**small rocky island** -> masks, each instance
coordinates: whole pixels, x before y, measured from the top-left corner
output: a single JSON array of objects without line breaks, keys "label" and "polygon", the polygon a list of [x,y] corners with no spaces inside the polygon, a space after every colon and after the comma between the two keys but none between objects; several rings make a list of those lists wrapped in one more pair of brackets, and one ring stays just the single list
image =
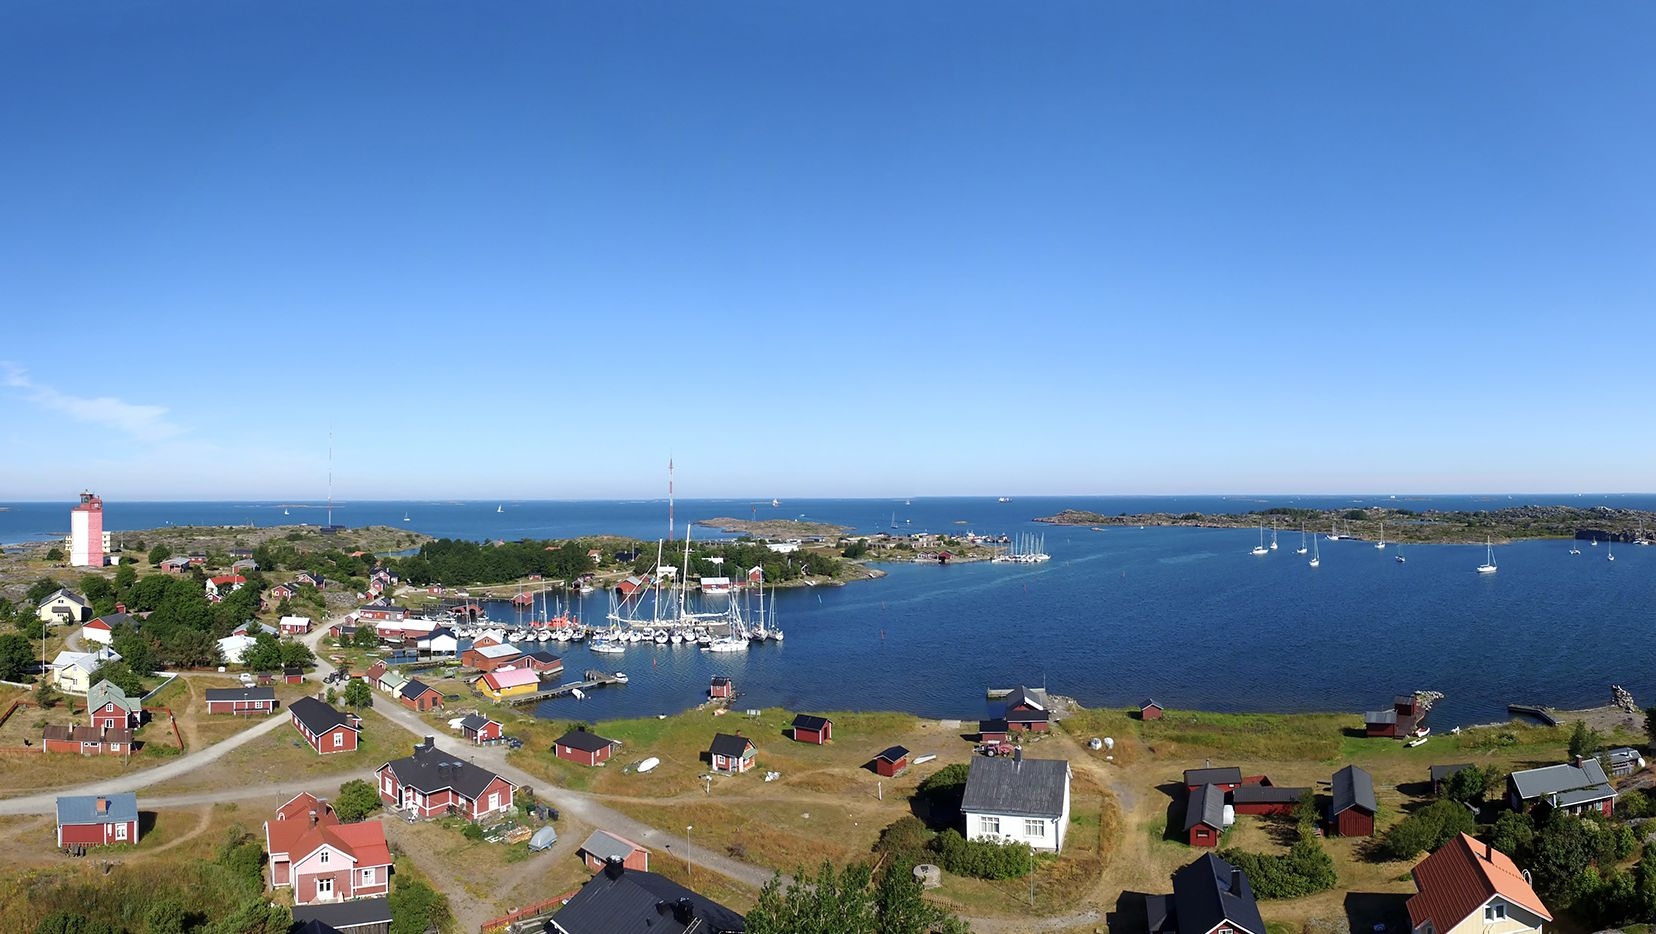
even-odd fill
[{"label": "small rocky island", "polygon": [[744,520],[728,517],[719,517],[709,519],[697,520],[694,524],[730,533],[747,535],[758,539],[781,540],[832,539],[848,531],[850,527],[818,522],[788,519]]},{"label": "small rocky island", "polygon": [[1401,508],[1375,507],[1330,510],[1277,507],[1243,513],[1161,513],[1108,515],[1073,509],[1033,520],[1056,525],[1099,527],[1114,526],[1179,526],[1213,528],[1255,528],[1262,524],[1285,531],[1304,530],[1359,539],[1379,539],[1383,529],[1385,540],[1409,543],[1480,543],[1489,538],[1501,542],[1517,540],[1554,538],[1640,542],[1656,534],[1656,512],[1603,506],[1585,508],[1531,505],[1490,510],[1415,511]]}]

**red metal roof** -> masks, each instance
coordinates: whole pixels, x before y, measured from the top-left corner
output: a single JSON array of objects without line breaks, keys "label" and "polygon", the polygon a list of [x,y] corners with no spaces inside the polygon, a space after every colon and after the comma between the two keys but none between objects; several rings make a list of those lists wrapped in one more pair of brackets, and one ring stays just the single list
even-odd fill
[{"label": "red metal roof", "polygon": [[1429,920],[1436,931],[1449,931],[1497,895],[1550,921],[1552,917],[1511,859],[1502,852],[1463,833],[1433,853],[1414,868],[1413,875],[1419,892],[1407,902],[1412,924],[1416,928]]}]

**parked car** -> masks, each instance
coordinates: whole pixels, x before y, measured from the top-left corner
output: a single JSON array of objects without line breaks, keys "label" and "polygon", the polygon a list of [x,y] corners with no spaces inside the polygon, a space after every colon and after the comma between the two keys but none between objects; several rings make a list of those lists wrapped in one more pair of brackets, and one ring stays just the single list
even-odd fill
[{"label": "parked car", "polygon": [[520,738],[514,737],[506,737],[506,743],[509,748],[514,750],[522,748],[523,742]]}]

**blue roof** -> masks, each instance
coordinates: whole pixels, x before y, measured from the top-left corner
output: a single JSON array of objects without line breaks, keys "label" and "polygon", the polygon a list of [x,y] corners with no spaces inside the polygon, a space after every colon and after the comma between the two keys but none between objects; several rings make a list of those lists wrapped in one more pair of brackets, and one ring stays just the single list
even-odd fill
[{"label": "blue roof", "polygon": [[[59,797],[56,801],[57,821],[59,825],[105,824],[123,823],[138,820],[138,810],[135,792],[121,792],[103,795],[69,796]],[[99,813],[99,801],[108,802],[103,813]]]}]

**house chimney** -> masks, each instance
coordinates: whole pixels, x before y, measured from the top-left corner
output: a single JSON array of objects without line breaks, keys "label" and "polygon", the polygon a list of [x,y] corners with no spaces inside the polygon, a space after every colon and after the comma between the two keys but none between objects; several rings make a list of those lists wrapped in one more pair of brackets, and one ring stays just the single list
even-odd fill
[{"label": "house chimney", "polygon": [[621,859],[614,857],[609,857],[605,859],[604,875],[611,880],[618,879],[624,874],[625,870],[624,863]]},{"label": "house chimney", "polygon": [[109,799],[100,797],[96,801],[96,813],[101,814],[108,814],[110,803]]},{"label": "house chimney", "polygon": [[673,916],[676,922],[688,926],[695,916],[694,903],[687,897],[680,897],[673,907]]},{"label": "house chimney", "polygon": [[1232,866],[1230,885],[1230,892],[1234,895],[1239,895],[1241,891],[1242,874],[1242,870]]},{"label": "house chimney", "polygon": [[126,605],[123,603],[118,602],[115,606],[116,613],[120,614],[124,614],[127,612]]},{"label": "house chimney", "polygon": [[1015,763],[1021,766],[1022,756],[1022,750],[1020,746],[1014,748],[1014,752],[1013,755]]},{"label": "house chimney", "polygon": [[311,827],[315,827],[318,822],[318,812],[315,808],[309,809],[309,822]]}]

